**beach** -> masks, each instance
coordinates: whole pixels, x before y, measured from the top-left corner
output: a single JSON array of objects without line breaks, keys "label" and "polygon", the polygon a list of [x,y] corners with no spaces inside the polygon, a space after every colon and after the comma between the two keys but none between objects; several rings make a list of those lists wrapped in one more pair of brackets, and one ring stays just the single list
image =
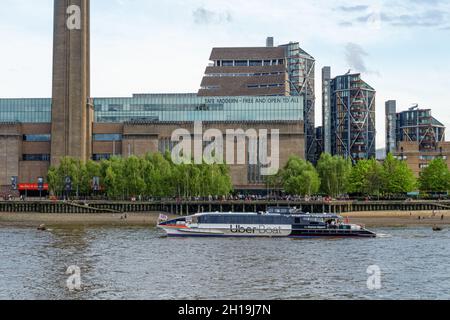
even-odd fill
[{"label": "beach", "polygon": [[[36,227],[42,224],[49,226],[69,226],[73,225],[96,226],[106,226],[117,227],[134,226],[155,227],[160,213],[161,212],[151,212],[149,213],[99,214],[52,214],[30,213],[0,213],[0,226],[15,226]],[[415,211],[411,212],[403,211],[379,211],[377,212],[355,212],[342,214],[343,217],[349,219],[350,223],[361,224],[367,227],[400,227],[421,226],[450,225],[450,211]],[[170,219],[178,216],[172,215],[168,215]],[[443,220],[440,218],[444,216]]]}]

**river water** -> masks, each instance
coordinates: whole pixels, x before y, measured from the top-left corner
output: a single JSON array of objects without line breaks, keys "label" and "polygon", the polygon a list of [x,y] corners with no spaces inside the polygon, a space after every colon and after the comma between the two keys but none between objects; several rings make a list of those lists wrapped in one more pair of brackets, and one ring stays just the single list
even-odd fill
[{"label": "river water", "polygon": [[[162,237],[162,233],[156,229],[140,228],[58,228],[46,233],[27,228],[0,227],[0,299],[251,299],[450,299],[450,231],[434,232],[429,228],[375,229],[381,236],[376,239],[310,240],[274,239],[172,239]],[[68,288],[66,271],[71,265],[80,267],[81,290],[72,292]],[[370,290],[367,282],[370,276],[367,272],[371,265],[381,272],[379,281],[368,281],[382,286],[377,290]]]}]

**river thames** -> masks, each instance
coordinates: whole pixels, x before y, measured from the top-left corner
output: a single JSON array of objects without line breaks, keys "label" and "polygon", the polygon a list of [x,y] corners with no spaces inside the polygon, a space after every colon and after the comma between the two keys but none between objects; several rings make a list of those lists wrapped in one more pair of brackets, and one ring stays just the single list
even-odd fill
[{"label": "river thames", "polygon": [[[429,228],[390,228],[374,229],[381,237],[374,239],[310,240],[275,239],[169,239],[156,229],[137,227],[104,228],[84,227],[56,228],[47,232],[40,232],[30,228],[0,227],[0,299],[213,299],[407,299],[450,299],[450,231],[434,232]],[[68,288],[66,271],[71,265],[80,268],[81,290],[71,292]],[[381,272],[379,283],[382,287],[377,290],[369,289],[368,280],[371,275],[366,272],[375,267]]]}]

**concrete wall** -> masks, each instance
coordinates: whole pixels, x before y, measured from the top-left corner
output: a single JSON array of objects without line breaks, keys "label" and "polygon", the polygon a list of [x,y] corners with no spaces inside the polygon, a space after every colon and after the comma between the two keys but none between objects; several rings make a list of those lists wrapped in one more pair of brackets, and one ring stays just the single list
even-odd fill
[{"label": "concrete wall", "polygon": [[23,154],[21,149],[22,145],[21,124],[0,124],[0,186],[6,186],[10,185],[12,176],[19,176],[19,157]]},{"label": "concrete wall", "polygon": [[432,151],[420,151],[419,146],[417,142],[400,142],[396,151],[394,155],[398,157],[403,157],[412,171],[418,177],[423,169],[422,167],[427,165],[433,160],[426,157],[436,157],[443,156],[446,160],[450,169],[450,142],[444,142],[438,143],[436,150]]}]

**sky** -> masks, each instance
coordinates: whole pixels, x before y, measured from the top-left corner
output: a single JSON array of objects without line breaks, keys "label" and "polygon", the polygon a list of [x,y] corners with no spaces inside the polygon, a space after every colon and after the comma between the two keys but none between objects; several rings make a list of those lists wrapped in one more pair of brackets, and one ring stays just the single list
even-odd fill
[{"label": "sky", "polygon": [[[377,90],[377,148],[383,148],[385,139],[384,105],[386,100],[397,100],[398,110],[405,110],[414,104],[433,110],[433,115],[450,128],[450,0],[253,0],[91,0],[91,91],[93,97],[118,96],[130,96],[134,93],[174,93],[197,92],[213,47],[264,46],[266,37],[274,36],[276,45],[296,41],[316,59],[316,124],[321,125],[321,70],[323,66],[332,66],[332,76],[343,74],[350,69],[354,72],[361,72],[363,79]],[[2,7],[0,14],[0,98],[51,97],[53,0],[0,0]]]}]

